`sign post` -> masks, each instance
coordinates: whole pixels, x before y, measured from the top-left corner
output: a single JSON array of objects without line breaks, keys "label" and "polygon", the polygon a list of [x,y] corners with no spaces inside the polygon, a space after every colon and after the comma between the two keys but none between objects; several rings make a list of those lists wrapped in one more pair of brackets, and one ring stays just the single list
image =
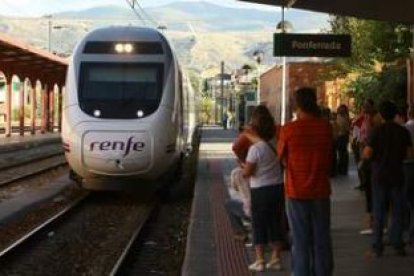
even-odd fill
[{"label": "sign post", "polygon": [[351,36],[349,35],[314,34],[300,34],[274,33],[274,56],[283,56],[306,57],[349,57],[351,54]]},{"label": "sign post", "polygon": [[274,56],[279,56],[283,58],[282,65],[282,83],[281,124],[283,125],[286,120],[286,102],[287,98],[285,84],[286,86],[286,57],[347,57],[351,56],[351,35],[314,34],[290,34],[282,31],[282,33],[274,33]]}]

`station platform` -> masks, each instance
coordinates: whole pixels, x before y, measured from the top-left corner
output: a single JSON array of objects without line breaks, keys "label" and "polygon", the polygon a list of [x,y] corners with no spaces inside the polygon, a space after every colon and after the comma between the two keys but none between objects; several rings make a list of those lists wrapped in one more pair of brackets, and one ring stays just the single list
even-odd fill
[{"label": "station platform", "polygon": [[[205,127],[202,131],[197,177],[188,237],[186,254],[182,270],[182,275],[189,276],[232,275],[236,276],[249,275],[248,266],[254,259],[253,247],[246,246],[243,242],[234,239],[230,223],[224,205],[225,200],[229,194],[228,186],[230,172],[236,165],[236,161],[231,149],[231,143],[237,134],[235,130],[223,130],[217,127]],[[408,257],[395,257],[391,248],[386,247],[383,257],[378,259],[367,259],[366,254],[370,246],[370,236],[359,235],[360,230],[366,226],[366,219],[363,194],[358,190],[352,188],[358,183],[356,169],[351,167],[349,175],[332,179],[332,223],[331,230],[333,242],[335,267],[334,275],[344,276],[355,275],[359,276],[414,275],[414,250],[413,245],[407,246]],[[284,267],[283,271],[267,271],[255,274],[260,275],[291,275],[290,266],[290,251],[284,251],[282,261]]]},{"label": "station platform", "polygon": [[[4,191],[0,191],[0,227],[6,224],[18,215],[23,214],[34,206],[49,199],[55,197],[70,184],[66,176],[56,181],[56,184],[52,186],[39,187],[39,186],[16,189],[9,191],[4,196]],[[52,133],[46,133],[44,134],[38,133],[34,135],[28,134],[22,136],[15,134],[9,137],[0,136],[0,169],[19,160],[30,158],[29,151],[41,145],[52,144],[58,144],[61,140],[61,135],[57,132]],[[0,171],[0,177],[4,177],[3,171]]]},{"label": "station platform", "polygon": [[9,137],[5,137],[4,135],[0,136],[0,153],[5,152],[9,152],[21,149],[25,149],[35,147],[39,145],[46,144],[52,142],[56,143],[61,140],[61,133],[57,132],[49,132],[44,134],[38,133],[33,135],[26,133],[23,137],[15,133]]}]

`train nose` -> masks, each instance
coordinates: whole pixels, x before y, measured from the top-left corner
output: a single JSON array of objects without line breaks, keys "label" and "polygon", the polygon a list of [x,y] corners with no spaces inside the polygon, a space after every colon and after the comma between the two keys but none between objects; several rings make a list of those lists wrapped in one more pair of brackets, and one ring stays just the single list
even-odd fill
[{"label": "train nose", "polygon": [[150,169],[152,162],[152,140],[150,135],[145,131],[120,131],[88,131],[83,135],[82,146],[82,160],[83,164],[87,170],[94,173],[110,175],[131,175],[144,172]]}]

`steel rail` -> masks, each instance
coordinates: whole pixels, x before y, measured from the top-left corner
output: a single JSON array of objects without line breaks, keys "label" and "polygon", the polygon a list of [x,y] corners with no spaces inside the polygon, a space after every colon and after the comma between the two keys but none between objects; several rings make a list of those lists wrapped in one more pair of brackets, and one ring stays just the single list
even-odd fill
[{"label": "steel rail", "polygon": [[[31,169],[31,170],[21,174],[17,175],[13,175],[10,177],[5,177],[1,179],[0,180],[0,187],[5,186],[9,184],[26,178],[35,175],[42,173],[67,164],[67,160],[63,160],[47,166],[39,167],[41,168],[35,167]],[[45,157],[39,157],[41,158],[34,159],[29,162],[24,162],[10,166],[5,169],[0,169],[0,175],[4,173],[6,173],[11,170],[15,170],[22,167],[27,166],[31,163],[35,163],[39,161],[46,161],[46,160],[61,156],[65,156],[63,155],[65,154],[61,153],[59,154],[55,154]]]},{"label": "steel rail", "polygon": [[88,192],[75,200],[70,204],[67,206],[62,210],[48,219],[44,222],[14,242],[6,248],[0,252],[0,258],[2,258],[9,254],[21,246],[31,238],[33,237],[41,231],[52,224],[72,210],[77,206],[91,194]]},{"label": "steel rail", "polygon": [[146,224],[149,220],[150,217],[158,203],[159,202],[152,202],[152,204],[148,207],[147,211],[144,216],[140,223],[132,235],[128,243],[125,247],[123,251],[115,264],[112,269],[109,275],[111,276],[115,276],[120,270],[134,243],[142,232],[143,229]]}]

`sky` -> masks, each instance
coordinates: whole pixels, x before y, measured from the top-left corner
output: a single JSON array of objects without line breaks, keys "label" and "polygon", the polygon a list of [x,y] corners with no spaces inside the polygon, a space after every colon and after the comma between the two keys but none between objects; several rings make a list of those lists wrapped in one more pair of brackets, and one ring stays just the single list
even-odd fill
[{"label": "sky", "polygon": [[[78,10],[82,10],[96,6],[109,5],[116,5],[128,7],[126,0],[0,0],[0,14],[11,16],[38,16],[65,11]],[[264,5],[245,3],[234,0],[138,0],[143,7],[159,6],[174,2],[192,1],[196,2],[203,1],[226,6],[235,6],[243,8],[243,7],[276,10],[276,7],[269,7]]]}]

